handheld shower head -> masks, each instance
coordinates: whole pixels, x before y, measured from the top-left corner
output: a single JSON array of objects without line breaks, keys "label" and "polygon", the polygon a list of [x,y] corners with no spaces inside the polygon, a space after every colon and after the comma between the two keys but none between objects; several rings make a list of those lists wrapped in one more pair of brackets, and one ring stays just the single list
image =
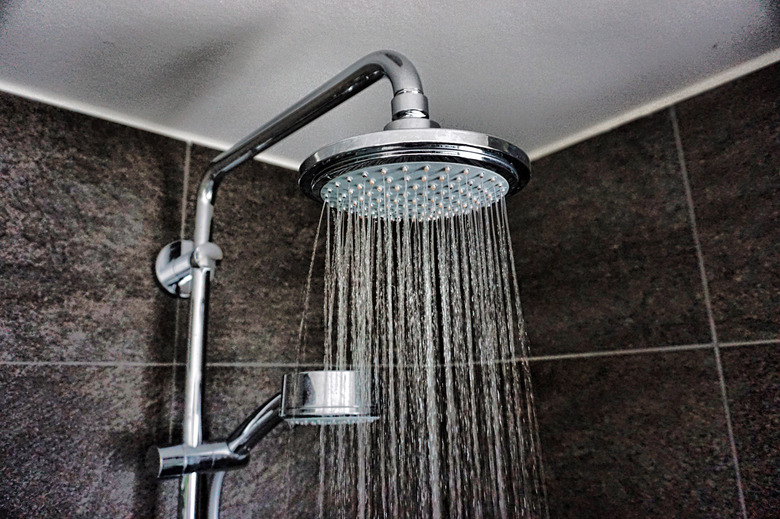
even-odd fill
[{"label": "handheld shower head", "polygon": [[158,478],[172,478],[195,472],[215,472],[240,468],[248,463],[251,449],[280,423],[285,420],[291,424],[310,425],[330,425],[367,423],[377,420],[379,417],[371,401],[367,378],[355,371],[309,371],[284,376],[282,392],[275,395],[255,410],[225,441],[201,444],[197,446],[183,444],[160,448],[154,446],[148,453],[147,464]]},{"label": "handheld shower head", "polygon": [[365,216],[377,217],[392,220],[431,220],[469,213],[490,205],[522,189],[530,179],[530,163],[526,154],[515,146],[498,138],[473,132],[436,128],[388,130],[350,138],[321,149],[302,162],[299,184],[305,194],[332,207]]},{"label": "handheld shower head", "polygon": [[369,423],[379,418],[371,399],[368,379],[356,371],[311,371],[284,376],[280,417],[293,424],[304,425],[327,425]]}]

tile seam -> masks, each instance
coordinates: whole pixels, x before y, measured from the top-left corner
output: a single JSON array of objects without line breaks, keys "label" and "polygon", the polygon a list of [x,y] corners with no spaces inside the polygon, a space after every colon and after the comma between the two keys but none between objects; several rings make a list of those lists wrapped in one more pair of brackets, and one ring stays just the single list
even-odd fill
[{"label": "tile seam", "polygon": [[780,344],[780,339],[769,339],[765,340],[738,341],[719,343],[720,348],[742,347],[753,346],[760,346],[776,344]]},{"label": "tile seam", "polygon": [[[530,362],[580,359],[661,353],[666,353],[680,351],[689,351],[713,348],[712,343],[694,344],[664,346],[644,348],[566,353],[546,355],[534,355],[530,357],[516,357],[495,361],[500,363],[521,361],[526,360]],[[185,367],[185,363],[173,362],[118,361],[9,361],[0,360],[0,366],[72,366],[95,367]],[[230,362],[216,362],[206,362],[207,367],[276,368],[306,368],[321,367],[323,364],[311,363],[283,363],[240,361]],[[780,344],[780,340],[771,340],[740,341],[719,343],[720,348],[758,347]]]},{"label": "tile seam", "polygon": [[47,366],[80,367],[169,367],[173,364],[166,362],[124,361],[0,361],[0,366]]},{"label": "tile seam", "polygon": [[681,135],[675,105],[669,107],[669,114],[673,131],[679,167],[684,186],[688,214],[696,252],[705,305],[712,338],[712,347],[716,363],[719,386],[731,453],[734,466],[739,503],[743,519],[747,519],[748,517],[739,462],[728,399],[727,387],[721,357],[717,331],[709,288],[704,259],[697,223],[694,204]]},{"label": "tile seam", "polygon": [[[708,344],[699,344],[677,345],[649,348],[570,353],[525,357],[515,357],[487,362],[476,362],[472,365],[496,364],[526,361],[531,362],[606,357],[682,351],[709,349],[713,346]],[[310,363],[270,363],[238,361],[234,362],[212,362],[207,364],[208,367],[239,367],[246,368],[250,367],[285,368],[322,367],[322,364]],[[448,364],[437,364],[436,367],[468,366],[470,363],[450,363]],[[415,364],[404,364],[397,367],[415,367]]]},{"label": "tile seam", "polygon": [[537,361],[564,360],[583,358],[593,358],[615,356],[620,356],[659,353],[706,349],[711,348],[712,344],[696,344],[676,345],[656,347],[599,351],[576,353],[569,353],[548,355],[532,356],[528,358],[529,362]]},{"label": "tile seam", "polygon": [[[175,328],[174,333],[174,342],[172,350],[171,377],[169,403],[168,438],[169,445],[173,443],[174,416],[176,395],[177,367],[176,361],[178,348],[181,340],[180,326],[181,314],[181,302],[177,299],[176,304],[174,324]],[[191,159],[192,142],[188,141],[185,144],[183,171],[183,177],[180,210],[180,217],[179,240],[185,240],[187,205]]]}]

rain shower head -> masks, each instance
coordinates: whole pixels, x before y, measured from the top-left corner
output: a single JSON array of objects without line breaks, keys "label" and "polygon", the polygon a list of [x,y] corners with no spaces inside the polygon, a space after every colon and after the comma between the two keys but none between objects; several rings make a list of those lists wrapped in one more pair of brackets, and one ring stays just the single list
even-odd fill
[{"label": "rain shower head", "polygon": [[438,128],[387,130],[346,139],[321,149],[305,160],[301,166],[299,184],[305,194],[332,207],[357,214],[394,220],[429,220],[469,213],[517,192],[526,185],[530,177],[530,161],[521,149],[499,138],[473,132]]},{"label": "rain shower head", "polygon": [[309,371],[284,376],[280,417],[293,424],[302,425],[329,425],[367,423],[379,418],[371,401],[371,394],[367,378],[356,371]]}]

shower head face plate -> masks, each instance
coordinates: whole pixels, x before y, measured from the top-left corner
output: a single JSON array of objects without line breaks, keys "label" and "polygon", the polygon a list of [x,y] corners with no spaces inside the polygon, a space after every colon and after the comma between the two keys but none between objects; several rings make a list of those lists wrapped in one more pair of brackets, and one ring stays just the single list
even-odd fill
[{"label": "shower head face plate", "polygon": [[282,394],[281,417],[290,423],[300,425],[329,425],[366,423],[376,421],[379,417],[371,401],[366,377],[362,377],[355,371],[311,371],[284,376]]},{"label": "shower head face plate", "polygon": [[456,130],[428,128],[385,131],[351,138],[319,150],[302,164],[299,184],[305,194],[332,207],[367,217],[375,217],[392,220],[431,220],[469,213],[492,204],[522,189],[530,179],[530,163],[524,152],[506,141],[482,134]]}]

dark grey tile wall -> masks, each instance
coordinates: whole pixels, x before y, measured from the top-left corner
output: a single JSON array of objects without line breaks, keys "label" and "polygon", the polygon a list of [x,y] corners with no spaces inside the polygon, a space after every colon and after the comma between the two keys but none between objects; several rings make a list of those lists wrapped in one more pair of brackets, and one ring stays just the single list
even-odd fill
[{"label": "dark grey tile wall", "polygon": [[689,172],[699,231],[712,297],[713,309],[720,341],[735,341],[780,339],[780,271],[777,267],[780,254],[780,68],[776,65],[728,85],[685,102],[679,106],[680,130]]},{"label": "dark grey tile wall", "polygon": [[522,297],[534,352],[539,355],[709,342],[709,332],[675,143],[667,111],[634,122],[535,162],[533,178],[526,189],[507,202],[513,231],[515,253],[522,285]]},{"label": "dark grey tile wall", "polygon": [[11,519],[38,517],[149,517],[175,511],[176,501],[175,488],[155,484],[142,469],[146,447],[167,436],[170,393],[170,368],[138,366],[131,367],[35,366],[0,366],[0,407],[3,413],[3,429],[0,438],[0,516]]},{"label": "dark grey tile wall", "polygon": [[[772,517],[780,505],[777,452],[780,399],[778,380],[778,212],[779,208],[778,65],[676,106],[681,146],[675,140],[673,114],[666,110],[537,161],[531,185],[508,203],[533,353],[546,359],[532,362],[552,518],[623,517]],[[191,234],[195,190],[201,173],[216,152],[192,145],[186,172],[187,146],[179,142],[0,94],[0,405],[7,424],[0,432],[0,517],[173,517],[177,482],[156,483],[143,474],[141,463],[146,447],[180,438],[183,368],[171,362],[185,360],[188,306],[162,295],[152,281],[151,264],[160,246],[180,237],[182,193],[186,190],[185,234]],[[254,162],[236,170],[220,187],[213,236],[226,254],[213,287],[208,362],[217,364],[207,373],[207,437],[224,437],[259,403],[276,391],[286,364],[317,363],[322,272],[314,271],[309,340],[301,354],[296,350],[301,304],[320,208],[297,192],[295,173]],[[254,454],[249,468],[227,475],[222,503],[225,517],[311,517],[316,513],[318,429],[276,430]],[[712,306],[704,296],[680,153],[685,156]],[[716,355],[707,310],[713,314],[721,362]],[[739,463],[746,514],[738,491],[735,460]]]},{"label": "dark grey tile wall", "polygon": [[552,361],[534,363],[532,372],[539,409],[540,433],[544,455],[551,518],[599,518],[612,517],[663,518],[675,517],[696,518],[736,517],[739,509],[734,471],[718,384],[718,377],[713,352],[700,350],[659,354]]},{"label": "dark grey tile wall", "polygon": [[169,362],[172,356],[174,307],[155,286],[149,262],[165,239],[178,237],[184,143],[3,94],[0,98],[0,236],[0,289],[4,303],[0,308],[0,360],[57,361],[146,361]]},{"label": "dark grey tile wall", "polygon": [[745,494],[748,517],[756,519],[768,519],[777,516],[780,505],[780,345],[776,344],[724,350],[723,357],[726,379],[729,391],[729,402]]}]

